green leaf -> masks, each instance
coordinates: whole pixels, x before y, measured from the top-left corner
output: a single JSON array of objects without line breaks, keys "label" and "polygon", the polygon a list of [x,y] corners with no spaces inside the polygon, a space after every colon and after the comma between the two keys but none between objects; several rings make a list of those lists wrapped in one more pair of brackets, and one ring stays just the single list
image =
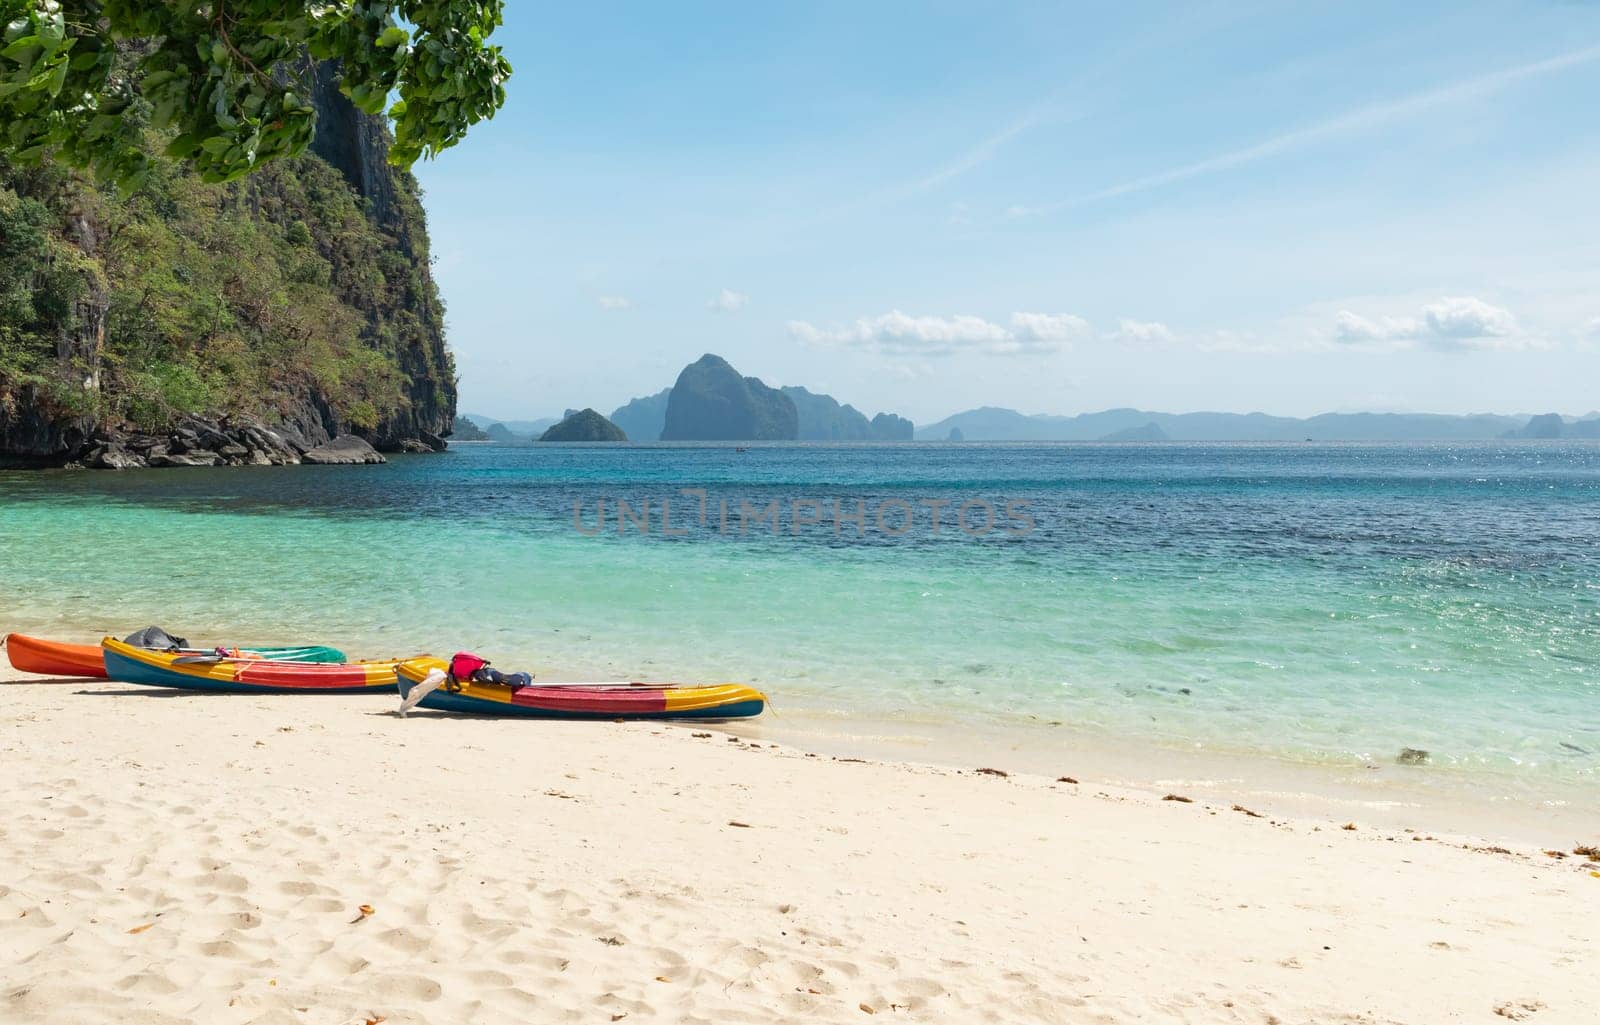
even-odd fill
[{"label": "green leaf", "polygon": [[0,51],[0,57],[8,58],[24,65],[30,65],[43,49],[40,44],[37,36],[29,35],[17,39]]},{"label": "green leaf", "polygon": [[65,39],[65,24],[62,15],[58,12],[41,24],[37,36],[48,52],[54,52]]},{"label": "green leaf", "polygon": [[184,158],[195,152],[201,144],[198,138],[190,134],[180,134],[169,143],[165,150],[166,154],[175,158]]}]

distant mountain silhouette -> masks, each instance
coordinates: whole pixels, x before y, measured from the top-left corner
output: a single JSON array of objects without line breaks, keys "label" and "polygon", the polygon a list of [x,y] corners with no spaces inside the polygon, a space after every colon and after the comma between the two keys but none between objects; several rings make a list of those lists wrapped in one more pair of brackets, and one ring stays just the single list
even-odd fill
[{"label": "distant mountain silhouette", "polygon": [[558,418],[551,417],[528,421],[503,421],[479,414],[464,414],[487,433],[489,439],[503,443],[521,443],[530,442],[558,422]]},{"label": "distant mountain silhouette", "polygon": [[896,414],[881,412],[875,416],[871,422],[874,441],[912,441],[914,436],[914,425],[912,421]]},{"label": "distant mountain silhouette", "polygon": [[789,396],[753,377],[743,377],[725,360],[713,354],[706,354],[683,370],[669,395],[661,441],[698,441],[795,440],[798,435],[798,415],[795,404]]},{"label": "distant mountain silhouette", "polygon": [[1559,414],[1549,413],[1532,417],[1519,429],[1508,431],[1503,437],[1518,439],[1541,440],[1570,439],[1600,439],[1600,417],[1591,416],[1582,420],[1568,421]]},{"label": "distant mountain silhouette", "polygon": [[610,419],[634,441],[658,441],[665,426],[666,411],[672,390],[669,386],[653,395],[634,399],[612,412]]},{"label": "distant mountain silhouette", "polygon": [[780,389],[794,401],[799,418],[799,440],[820,441],[885,441],[912,440],[913,428],[911,421],[891,413],[880,413],[871,420],[849,404],[841,404],[830,395],[814,393],[803,387],[788,386]]},{"label": "distant mountain silhouette", "polygon": [[918,440],[949,441],[953,433],[966,441],[1054,441],[1129,440],[1123,433],[1157,428],[1171,441],[1456,441],[1497,439],[1524,428],[1529,418],[1483,414],[1467,416],[1424,414],[1331,413],[1307,418],[1280,417],[1259,413],[1240,414],[1212,412],[1173,414],[1122,408],[1073,416],[1025,415],[1009,408],[983,407],[959,413],[916,430]]},{"label": "distant mountain silhouette", "polygon": [[451,442],[486,441],[490,439],[478,423],[465,416],[457,416],[453,431],[448,437]]},{"label": "distant mountain silhouette", "polygon": [[[779,388],[795,405],[798,424],[797,440],[826,441],[912,441],[913,427],[911,421],[892,413],[880,413],[870,420],[853,406],[840,403],[831,396],[796,386]],[[609,418],[635,441],[654,441],[662,437],[673,389],[667,388],[655,394],[634,399],[614,411]]]},{"label": "distant mountain silhouette", "polygon": [[1111,432],[1098,440],[1107,442],[1159,442],[1172,440],[1158,423],[1148,422],[1144,425]]}]

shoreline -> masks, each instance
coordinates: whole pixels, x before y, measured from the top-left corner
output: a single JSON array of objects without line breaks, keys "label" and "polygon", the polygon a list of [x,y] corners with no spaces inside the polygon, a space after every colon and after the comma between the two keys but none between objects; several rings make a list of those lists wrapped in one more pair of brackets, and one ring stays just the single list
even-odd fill
[{"label": "shoreline", "polygon": [[0,850],[17,869],[0,887],[0,1017],[28,1025],[145,1020],[167,1023],[564,1020],[861,1021],[870,1013],[921,1021],[1348,1021],[1417,1023],[1530,1015],[1535,1022],[1581,1021],[1600,924],[1589,911],[1600,885],[1583,859],[1420,829],[1415,833],[1232,808],[1197,792],[1188,803],[1081,775],[1078,783],[840,756],[684,725],[505,721],[421,713],[402,720],[377,696],[203,695],[77,681],[4,683],[0,747],[9,775]]},{"label": "shoreline", "polygon": [[[1051,780],[1064,775],[1159,798],[1169,792],[1225,804],[1240,803],[1277,816],[1341,823],[1353,820],[1378,828],[1444,831],[1490,843],[1515,843],[1543,849],[1599,841],[1586,835],[1600,819],[1600,785],[1588,787],[1445,766],[1409,766],[1375,761],[1358,764],[1309,761],[1256,750],[1231,751],[1022,720],[968,720],[935,714],[893,718],[865,708],[816,707],[781,690],[768,692],[769,708],[760,718],[695,726],[749,741],[781,744],[826,757],[918,766],[944,772],[988,768]],[[608,668],[573,669],[540,663],[518,664],[542,680],[674,679],[670,673],[639,674]],[[18,682],[67,683],[40,680],[0,663],[0,686]],[[399,654],[375,645],[351,649],[352,657],[388,657]],[[290,643],[270,636],[262,643]]]},{"label": "shoreline", "polygon": [[927,718],[909,722],[852,714],[846,731],[842,714],[815,715],[805,709],[780,706],[777,714],[719,727],[740,737],[781,742],[829,756],[852,757],[957,770],[984,767],[1052,779],[1064,774],[1158,797],[1172,791],[1225,804],[1237,801],[1281,816],[1344,822],[1353,819],[1379,828],[1440,830],[1491,840],[1547,847],[1568,844],[1600,821],[1600,786],[1554,785],[1539,787],[1482,771],[1376,762],[1357,764],[1318,763],[1259,751],[1225,751],[1040,724],[965,723]]}]

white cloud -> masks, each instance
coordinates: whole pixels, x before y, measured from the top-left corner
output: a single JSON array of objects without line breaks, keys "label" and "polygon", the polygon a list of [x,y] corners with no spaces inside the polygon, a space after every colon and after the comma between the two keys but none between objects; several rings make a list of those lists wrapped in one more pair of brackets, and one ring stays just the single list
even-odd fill
[{"label": "white cloud", "polygon": [[734,312],[744,307],[749,302],[749,296],[745,294],[724,288],[719,294],[707,303],[707,308],[719,312]]},{"label": "white cloud", "polygon": [[860,348],[895,355],[937,356],[968,352],[996,355],[1026,355],[1058,352],[1092,331],[1087,321],[1069,314],[1014,313],[1008,327],[974,315],[936,316],[915,316],[896,310],[886,314],[858,319],[845,327],[823,329],[803,321],[789,321],[788,328],[792,337],[804,343],[819,346]]},{"label": "white cloud", "polygon": [[1389,316],[1369,317],[1341,309],[1335,318],[1333,333],[1335,341],[1349,345],[1382,345],[1403,346],[1422,344],[1443,350],[1493,349],[1510,350],[1543,347],[1544,343],[1523,333],[1510,311],[1474,297],[1446,297],[1423,306],[1417,316]]},{"label": "white cloud", "polygon": [[597,298],[598,304],[601,309],[611,311],[623,311],[632,309],[634,305],[633,301],[625,297],[604,295]]},{"label": "white cloud", "polygon": [[1125,318],[1120,320],[1118,328],[1108,336],[1110,340],[1121,343],[1141,345],[1150,345],[1170,343],[1175,340],[1175,335],[1165,324],[1158,322],[1143,322]]},{"label": "white cloud", "polygon": [[1019,312],[1013,314],[1010,319],[1011,330],[1018,338],[1038,342],[1054,342],[1067,343],[1090,336],[1093,328],[1084,318],[1070,314],[1050,314]]},{"label": "white cloud", "polygon": [[1424,306],[1423,319],[1431,333],[1440,339],[1465,340],[1508,337],[1516,333],[1516,324],[1509,311],[1489,304],[1473,297],[1447,297],[1438,302]]},{"label": "white cloud", "polygon": [[1414,319],[1383,317],[1374,320],[1354,313],[1348,310],[1340,310],[1335,318],[1334,336],[1337,341],[1349,344],[1358,344],[1410,338],[1417,332],[1417,323]]}]

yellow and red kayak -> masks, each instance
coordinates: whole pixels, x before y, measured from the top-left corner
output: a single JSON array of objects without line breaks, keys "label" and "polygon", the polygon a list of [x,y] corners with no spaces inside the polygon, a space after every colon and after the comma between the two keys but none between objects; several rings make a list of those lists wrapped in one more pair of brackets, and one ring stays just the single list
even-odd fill
[{"label": "yellow and red kayak", "polygon": [[383,692],[397,689],[395,667],[402,659],[349,663],[295,662],[147,651],[107,636],[101,646],[105,670],[113,681],[203,691],[246,693],[301,692],[330,693]]},{"label": "yellow and red kayak", "polygon": [[[518,687],[468,681],[434,690],[419,700],[420,707],[474,714],[559,719],[732,719],[759,716],[765,708],[766,696],[749,686],[733,683],[705,686],[638,683],[539,683]],[[436,671],[448,672],[449,662],[425,656],[396,665],[402,697]]]},{"label": "yellow and red kayak", "polygon": [[[62,678],[107,679],[101,646],[63,643],[17,634],[10,634],[0,639],[12,666],[20,672]],[[323,646],[294,646],[290,647],[257,647],[229,652],[238,658],[314,662],[345,662],[345,656],[339,650]],[[188,656],[206,654],[210,649],[186,649],[179,653]]]}]

